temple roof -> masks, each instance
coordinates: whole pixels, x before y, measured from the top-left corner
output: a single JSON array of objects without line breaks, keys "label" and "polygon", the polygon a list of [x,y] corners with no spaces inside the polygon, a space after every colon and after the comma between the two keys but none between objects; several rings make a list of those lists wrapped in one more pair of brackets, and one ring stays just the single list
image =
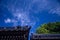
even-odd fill
[{"label": "temple roof", "polygon": [[24,27],[20,26],[15,26],[17,27],[0,27],[0,31],[5,30],[28,30],[32,27],[30,26],[22,26]]}]

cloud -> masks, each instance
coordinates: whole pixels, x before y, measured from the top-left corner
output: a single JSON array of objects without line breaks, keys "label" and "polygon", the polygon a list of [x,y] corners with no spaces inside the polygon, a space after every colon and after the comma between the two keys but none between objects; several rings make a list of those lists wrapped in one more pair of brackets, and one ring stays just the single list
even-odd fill
[{"label": "cloud", "polygon": [[20,22],[21,26],[26,25],[31,25],[31,27],[34,23],[33,21],[33,24],[31,24],[32,22],[30,19],[28,14],[24,12],[20,13],[21,12],[14,14],[14,18],[19,22]]},{"label": "cloud", "polygon": [[60,0],[34,0],[36,1],[33,0],[32,5],[30,9],[32,12],[33,10],[33,12],[38,14],[38,12],[41,12],[46,11],[51,14],[56,14],[60,16],[60,3],[58,1]]},{"label": "cloud", "polygon": [[60,7],[56,7],[58,8],[54,8],[49,11],[49,13],[56,14],[60,16]]},{"label": "cloud", "polygon": [[5,23],[11,23],[11,19],[7,18],[5,21],[4,19]]},{"label": "cloud", "polygon": [[[8,1],[4,0],[5,2],[2,1],[2,5],[1,3],[0,5],[5,7],[9,9],[7,10],[10,11],[12,13],[13,17],[13,19],[8,19],[4,21],[7,23],[13,22],[15,26],[17,23],[17,25],[21,24],[22,25],[35,25],[37,21],[38,22],[39,21],[39,17],[38,16],[34,16],[33,14],[35,14],[36,12],[37,15],[41,13],[38,12],[43,12],[44,10],[49,12],[47,13],[54,14],[58,14],[59,16],[60,12],[60,7],[58,2],[56,1],[58,0],[6,0]],[[33,20],[30,19],[32,18]],[[33,18],[31,17],[33,16]],[[31,14],[32,14],[33,15],[31,15]],[[15,23],[15,21],[16,21],[16,22]]]},{"label": "cloud", "polygon": [[13,19],[8,18],[3,21],[6,23],[12,23],[17,22],[17,21]]}]

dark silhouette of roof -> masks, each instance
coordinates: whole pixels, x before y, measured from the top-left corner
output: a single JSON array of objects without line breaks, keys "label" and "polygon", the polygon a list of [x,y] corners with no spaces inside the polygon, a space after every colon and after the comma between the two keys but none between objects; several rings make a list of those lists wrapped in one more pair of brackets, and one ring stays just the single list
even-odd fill
[{"label": "dark silhouette of roof", "polygon": [[15,26],[17,27],[0,27],[0,40],[7,40],[5,39],[10,40],[28,40],[29,34],[29,32],[31,28],[31,26],[22,26],[24,27],[20,26]]}]

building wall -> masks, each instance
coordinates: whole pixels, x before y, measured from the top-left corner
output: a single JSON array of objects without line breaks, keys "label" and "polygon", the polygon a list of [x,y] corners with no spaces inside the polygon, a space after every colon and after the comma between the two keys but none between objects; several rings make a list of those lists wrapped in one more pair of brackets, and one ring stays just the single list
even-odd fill
[{"label": "building wall", "polygon": [[54,40],[52,39],[56,40],[60,40],[60,34],[33,34],[30,36],[30,40]]}]

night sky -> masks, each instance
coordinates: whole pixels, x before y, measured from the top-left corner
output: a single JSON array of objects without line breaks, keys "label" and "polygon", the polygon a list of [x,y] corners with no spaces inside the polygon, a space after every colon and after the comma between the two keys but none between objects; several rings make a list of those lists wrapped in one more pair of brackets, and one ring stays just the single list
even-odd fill
[{"label": "night sky", "polygon": [[44,23],[53,22],[59,21],[60,23],[60,0],[0,0],[0,27],[4,27],[8,26],[9,28],[9,26],[13,27],[14,26],[19,26],[17,25],[22,26],[28,25],[33,27],[31,27],[31,32],[33,32],[34,33],[36,29],[37,28],[42,24]]}]

